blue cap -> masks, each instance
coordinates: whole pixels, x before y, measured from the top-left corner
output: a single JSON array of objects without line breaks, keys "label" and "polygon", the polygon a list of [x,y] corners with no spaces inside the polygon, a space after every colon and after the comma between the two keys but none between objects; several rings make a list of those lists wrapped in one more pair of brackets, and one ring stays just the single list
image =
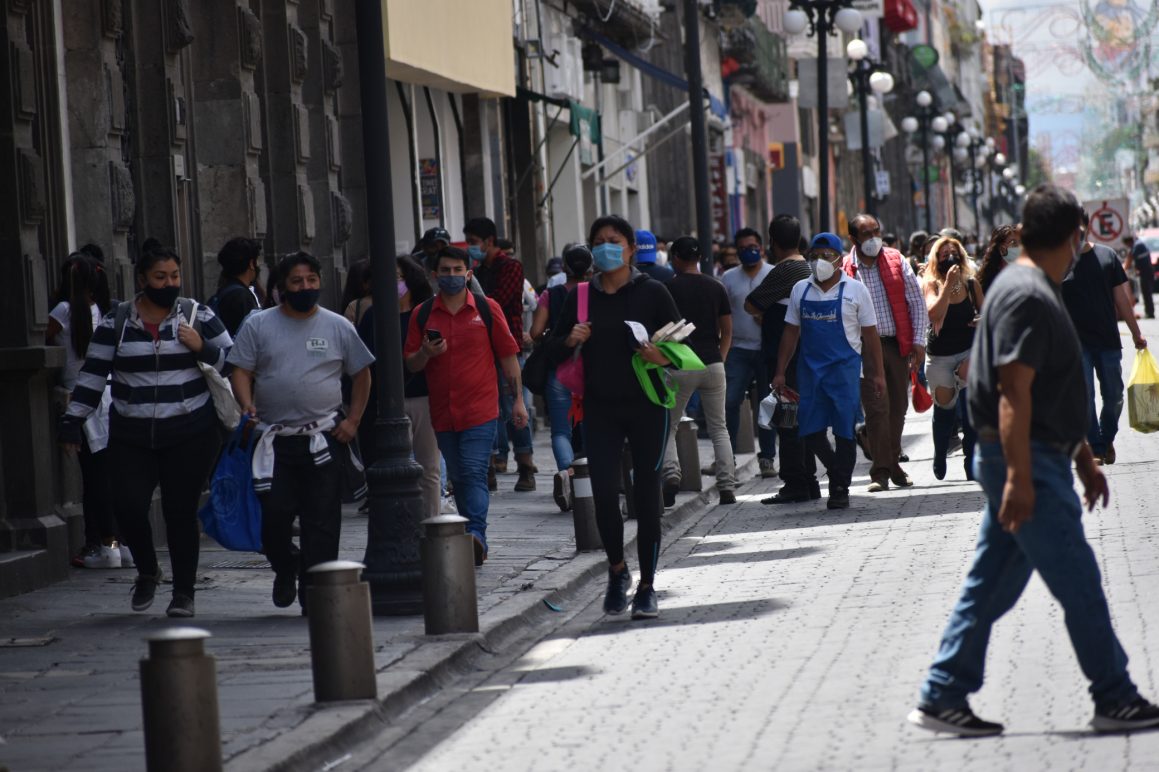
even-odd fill
[{"label": "blue cap", "polygon": [[839,253],[844,253],[844,247],[842,241],[839,237],[832,233],[822,232],[814,236],[810,244],[810,249],[830,249]]},{"label": "blue cap", "polygon": [[635,258],[637,263],[655,263],[657,255],[657,241],[654,235],[648,230],[637,230],[635,235],[636,243],[636,251]]}]

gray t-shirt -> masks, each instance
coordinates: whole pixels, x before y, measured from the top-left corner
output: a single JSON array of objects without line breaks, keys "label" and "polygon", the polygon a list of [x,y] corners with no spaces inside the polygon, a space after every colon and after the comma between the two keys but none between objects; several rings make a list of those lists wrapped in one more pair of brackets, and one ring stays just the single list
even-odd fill
[{"label": "gray t-shirt", "polygon": [[353,325],[344,317],[319,307],[317,313],[306,319],[292,318],[277,307],[251,315],[241,328],[228,357],[229,364],[254,373],[254,401],[260,420],[272,424],[301,425],[333,415],[342,406],[341,375],[355,375],[373,362],[374,358],[357,334]]},{"label": "gray t-shirt", "polygon": [[772,270],[772,265],[762,261],[759,270],[751,277],[741,265],[726,271],[721,278],[729,297],[733,320],[732,347],[750,350],[761,350],[761,329],[754,317],[745,310],[744,303],[747,298],[763,281]]},{"label": "gray t-shirt", "polygon": [[972,349],[968,380],[969,408],[971,421],[977,429],[998,430],[999,367],[1016,362],[1024,363],[1036,372],[1032,387],[1031,439],[1054,443],[1075,444],[1085,439],[1088,426],[1088,408],[1080,342],[1057,286],[1039,269],[1012,263],[1000,273],[987,294]]}]

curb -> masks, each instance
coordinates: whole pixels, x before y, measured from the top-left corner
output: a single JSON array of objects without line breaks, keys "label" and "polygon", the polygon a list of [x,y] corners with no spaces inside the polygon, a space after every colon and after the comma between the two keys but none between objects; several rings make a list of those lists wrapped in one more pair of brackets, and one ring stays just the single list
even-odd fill
[{"label": "curb", "polygon": [[[602,551],[578,553],[535,582],[534,587],[502,601],[480,617],[480,633],[422,637],[418,647],[377,673],[378,699],[305,706],[306,718],[275,738],[244,751],[228,760],[224,768],[237,772],[256,770],[283,772],[324,768],[342,756],[346,748],[372,737],[400,715],[433,695],[465,671],[478,656],[498,650],[541,622],[550,611],[544,605],[566,606],[586,584],[604,575],[606,562]],[[706,476],[703,490],[665,513],[661,520],[661,534],[683,535],[710,512],[715,480]],[[747,460],[738,460],[737,477],[751,475],[758,467],[756,454],[747,454]],[[635,536],[623,545],[626,555],[635,549]]]}]

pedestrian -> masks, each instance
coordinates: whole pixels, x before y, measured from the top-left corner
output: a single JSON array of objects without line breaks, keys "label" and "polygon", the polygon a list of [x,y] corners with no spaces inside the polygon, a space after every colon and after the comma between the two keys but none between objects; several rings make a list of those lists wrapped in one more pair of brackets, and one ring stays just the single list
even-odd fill
[{"label": "pedestrian", "polygon": [[556,256],[548,260],[546,266],[547,282],[540,292],[555,286],[559,286],[566,283],[568,278],[566,274],[564,261],[562,257]]},{"label": "pedestrian", "polygon": [[929,356],[926,372],[934,403],[933,424],[934,455],[933,470],[936,478],[941,481],[946,476],[948,447],[958,421],[963,432],[962,445],[966,480],[973,480],[973,461],[975,437],[962,397],[969,370],[969,357],[975,334],[975,328],[984,302],[984,293],[975,278],[974,268],[963,246],[952,238],[942,237],[935,242],[931,253],[935,256],[924,267],[922,277],[923,287],[931,328],[927,352]]},{"label": "pedestrian", "polygon": [[732,312],[728,294],[720,280],[700,273],[701,254],[698,239],[685,236],[675,240],[670,254],[676,275],[665,284],[682,318],[696,326],[686,342],[706,366],[704,370],[674,370],[669,373],[677,387],[676,402],[669,412],[669,435],[664,459],[662,492],[665,507],[673,507],[682,477],[677,457],[675,431],[694,392],[698,392],[714,450],[714,471],[720,504],[735,504],[737,481],[732,447],[725,419],[726,376],[723,361],[728,356],[732,334]]},{"label": "pedestrian", "polygon": [[641,272],[658,281],[666,282],[672,279],[675,274],[672,268],[657,264],[658,249],[656,237],[649,230],[636,230],[636,266]]},{"label": "pedestrian", "polygon": [[370,258],[362,258],[355,261],[350,265],[339,306],[343,309],[342,315],[356,327],[361,321],[364,314],[373,305],[372,266]]},{"label": "pedestrian", "polygon": [[[770,379],[761,350],[761,332],[759,323],[744,307],[745,300],[764,280],[773,268],[765,261],[761,236],[755,229],[745,228],[738,231],[734,237],[741,265],[725,272],[721,279],[728,293],[732,315],[733,335],[725,365],[727,383],[726,402],[726,418],[734,454],[737,450],[740,422],[740,407],[754,384],[758,401],[768,395]],[[762,478],[775,477],[776,434],[773,430],[759,429],[757,433],[759,470]]]},{"label": "pedestrian", "polygon": [[[278,268],[282,304],[252,316],[242,328],[229,357],[233,390],[244,414],[257,421],[262,435],[254,450],[255,485],[262,506],[262,545],[274,573],[272,596],[275,607],[288,607],[297,598],[305,614],[309,567],[337,559],[341,527],[341,486],[350,442],[357,436],[370,393],[372,356],[349,320],[318,305],[321,288],[321,262],[304,251],[281,258]],[[352,381],[349,411],[343,414],[341,379],[345,373]],[[293,550],[292,527],[296,518],[300,526],[300,557]]]},{"label": "pedestrian", "polygon": [[413,250],[412,256],[429,270],[433,271],[432,263],[439,250],[451,244],[452,240],[447,230],[439,225],[426,231]]},{"label": "pedestrian", "polygon": [[1159,709],[1140,696],[1127,671],[1127,658],[1114,632],[1097,562],[1082,530],[1082,505],[1073,488],[1072,464],[1076,464],[1088,507],[1108,502],[1109,488],[1084,437],[1086,417],[1081,344],[1060,296],[1060,284],[1072,267],[1083,241],[1081,208],[1072,194],[1050,184],[1037,186],[1024,203],[1020,231],[1024,254],[1004,269],[990,290],[977,331],[968,381],[969,409],[980,440],[974,466],[986,496],[974,558],[909,721],[922,728],[965,736],[995,735],[1003,732],[1003,724],[982,720],[969,707],[968,696],[982,688],[986,654],[993,624],[1015,605],[1035,570],[1063,608],[1067,630],[1096,707],[1091,725],[1098,731],[1124,731],[1159,725]]},{"label": "pedestrian", "polygon": [[151,606],[161,577],[149,516],[155,489],[159,486],[173,579],[172,598],[166,613],[172,617],[193,617],[200,535],[196,509],[219,447],[219,422],[200,362],[223,372],[232,340],[218,316],[201,303],[193,315],[193,302],[181,297],[181,260],[175,251],[150,238],[143,243],[135,268],[140,293],[105,316],[94,332],[59,432],[66,450],[79,450],[83,422],[98,407],[110,376],[112,403],[109,413],[108,469],[114,474],[113,507],[119,528],[132,552],[138,574],[132,591],[131,608],[142,612]]},{"label": "pedestrian", "polygon": [[[81,472],[82,502],[85,542],[84,547],[72,561],[73,566],[88,568],[133,568],[131,552],[127,546],[118,543],[112,500],[112,478],[108,465],[108,386],[102,390],[100,408],[92,412],[84,423],[77,458]],[[104,316],[112,307],[107,275],[102,264],[86,254],[78,252],[70,255],[62,265],[55,304],[50,313],[44,341],[50,346],[62,346],[65,351],[65,364],[61,371],[61,387],[70,395],[75,387],[91,341]]]},{"label": "pedestrian", "polygon": [[924,263],[926,255],[925,250],[925,245],[930,237],[928,232],[924,230],[916,230],[910,236],[906,253],[912,270],[916,273]]},{"label": "pedestrian", "polygon": [[888,232],[883,235],[883,241],[885,246],[891,248],[896,249],[898,245],[898,238],[896,234],[891,232]]},{"label": "pedestrian", "polygon": [[[812,277],[810,266],[801,253],[801,222],[792,215],[782,214],[774,217],[769,227],[769,247],[774,266],[762,283],[745,299],[746,310],[760,321],[763,353],[768,373],[777,373],[777,362],[792,290],[800,282]],[[820,490],[816,475],[815,456],[803,446],[797,426],[777,427],[781,461],[779,474],[784,484],[775,496],[762,500],[764,504],[796,503],[820,498]],[[795,351],[785,367],[786,387],[799,392],[798,355]]]},{"label": "pedestrian", "polygon": [[[487,218],[474,218],[466,224],[464,231],[468,245],[467,252],[471,259],[472,277],[477,279],[485,295],[498,303],[512,337],[522,348],[524,303],[523,298],[524,274],[522,265],[497,246],[497,230],[494,222]],[[509,383],[499,383],[499,403],[501,422],[496,433],[495,446],[491,463],[494,473],[506,473],[508,440],[514,446],[518,475],[514,490],[518,492],[528,492],[536,489],[532,434],[529,423],[519,428],[513,425],[513,411],[516,395],[509,393]],[[444,253],[440,251],[437,256],[441,262]]]},{"label": "pedestrian", "polygon": [[260,273],[261,242],[245,237],[235,237],[226,242],[216,256],[221,269],[217,290],[207,303],[222,322],[232,338],[236,337],[239,328],[248,315],[263,306],[258,281]]},{"label": "pedestrian", "polygon": [[[638,347],[627,322],[642,325],[649,337],[665,325],[681,320],[676,305],[664,284],[651,279],[634,267],[635,231],[623,217],[609,215],[596,219],[589,230],[595,273],[586,292],[581,284],[566,300],[551,343],[558,362],[573,355],[578,346],[584,367],[584,419],[591,485],[598,526],[609,564],[608,585],[603,607],[606,614],[621,614],[626,610],[633,579],[623,551],[623,521],[620,510],[621,460],[625,441],[629,444],[633,468],[633,489],[640,582],[632,602],[632,618],[652,618],[659,614],[654,584],[660,546],[661,487],[660,472],[667,441],[668,411],[646,398],[631,363],[637,351],[645,361],[663,366],[669,362],[650,342]],[[579,323],[578,306],[581,292],[588,296],[587,320]]]},{"label": "pedestrian", "polygon": [[862,439],[872,460],[868,492],[887,491],[891,482],[898,487],[910,487],[914,483],[900,465],[901,441],[909,402],[910,372],[919,370],[924,362],[929,320],[928,312],[919,282],[910,265],[899,252],[883,246],[880,222],[873,215],[859,214],[849,222],[849,234],[854,246],[844,260],[843,269],[850,277],[860,280],[868,290],[874,306],[877,331],[880,337],[886,389],[881,394],[868,379],[862,382],[862,401],[866,422]]},{"label": "pedestrian", "polygon": [[[786,312],[773,389],[785,388],[788,368],[800,342],[800,356],[796,367],[800,398],[797,421],[801,442],[819,458],[828,470],[829,483],[827,509],[844,509],[850,506],[849,492],[856,455],[854,433],[859,393],[880,397],[885,391],[881,346],[877,330],[874,306],[868,289],[839,269],[843,251],[841,240],[830,232],[814,236],[808,257],[812,277],[794,285]],[[831,428],[836,439],[836,450],[829,444],[826,430]],[[861,381],[863,362],[868,388]]]},{"label": "pedestrian", "polygon": [[1002,225],[994,229],[987,246],[981,257],[981,266],[976,277],[983,292],[988,291],[990,286],[1004,267],[1009,263],[1014,261],[1021,255],[1021,244],[1018,229],[1011,225]]},{"label": "pedestrian", "polygon": [[499,418],[499,380],[502,376],[513,396],[512,420],[517,430],[526,429],[528,422],[517,355],[520,349],[510,331],[502,307],[493,299],[467,291],[471,259],[467,253],[454,247],[444,247],[437,255],[438,294],[415,309],[411,316],[404,351],[407,367],[413,373],[424,372],[427,380],[431,419],[453,488],[459,514],[468,520],[467,531],[473,537],[475,565],[480,567],[489,554],[486,532],[489,505],[488,472]]},{"label": "pedestrian", "polygon": [[1129,254],[1129,260],[1138,277],[1146,318],[1151,319],[1155,318],[1153,294],[1154,290],[1154,268],[1151,256],[1151,252],[1146,243],[1132,235],[1127,235],[1123,240]]},{"label": "pedestrian", "polygon": [[[577,422],[573,425],[572,416],[577,412],[574,398],[570,390],[559,381],[555,367],[550,367],[544,397],[548,413],[553,452],[558,470],[553,481],[553,498],[562,511],[570,511],[572,504],[572,465],[576,456],[577,440],[582,440],[582,426]],[[550,336],[557,327],[565,300],[575,287],[590,278],[592,270],[592,254],[586,245],[571,245],[564,250],[563,260],[566,279],[564,284],[547,288],[540,297],[533,322],[531,337],[541,345],[547,345],[544,336]]]},{"label": "pedestrian", "polygon": [[714,263],[716,276],[721,277],[728,271],[739,266],[740,262],[737,249],[733,244],[714,242]]},{"label": "pedestrian", "polygon": [[[1086,237],[1089,225],[1088,214],[1083,211],[1084,240],[1078,259],[1061,283],[1062,296],[1082,346],[1082,363],[1087,386],[1087,412],[1089,416],[1088,441],[1098,463],[1115,464],[1117,457],[1114,443],[1124,402],[1124,385],[1122,373],[1122,345],[1116,317],[1123,320],[1129,329],[1136,349],[1141,350],[1148,346],[1135,317],[1126,274],[1116,252],[1108,246],[1092,244]],[[1096,412],[1095,395],[1095,379],[1097,375],[1102,404],[1101,411]]]}]

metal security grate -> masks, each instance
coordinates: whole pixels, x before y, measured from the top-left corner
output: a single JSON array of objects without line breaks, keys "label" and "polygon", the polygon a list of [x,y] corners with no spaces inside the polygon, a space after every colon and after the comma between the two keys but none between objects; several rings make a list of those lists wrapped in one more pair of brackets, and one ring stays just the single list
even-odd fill
[{"label": "metal security grate", "polygon": [[250,559],[248,560],[230,560],[218,562],[210,565],[209,569],[231,569],[254,570],[267,570],[271,568],[270,563],[263,559]]}]

